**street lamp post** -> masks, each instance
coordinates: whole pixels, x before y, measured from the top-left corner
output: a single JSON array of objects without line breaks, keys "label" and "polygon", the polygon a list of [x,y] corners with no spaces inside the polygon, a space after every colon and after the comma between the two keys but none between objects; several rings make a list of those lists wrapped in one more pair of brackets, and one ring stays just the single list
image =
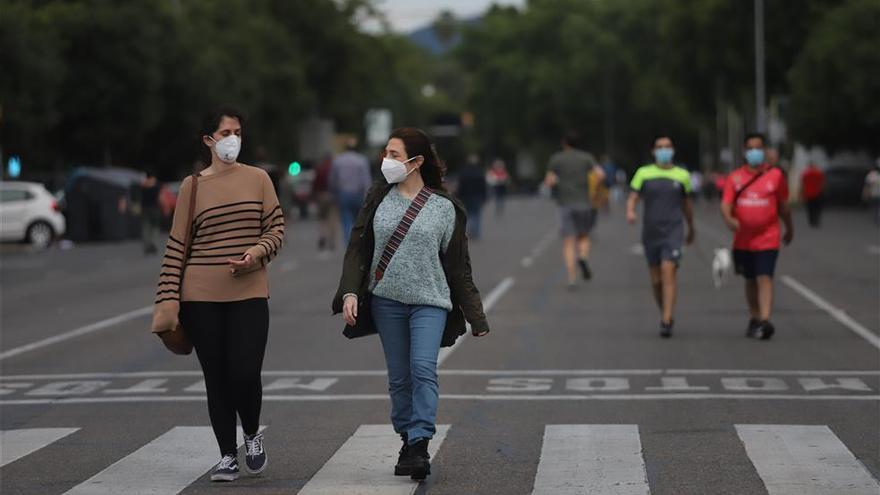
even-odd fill
[{"label": "street lamp post", "polygon": [[755,54],[755,81],[756,113],[756,130],[759,132],[766,132],[767,125],[766,114],[765,60],[764,21],[764,0],[754,0]]}]

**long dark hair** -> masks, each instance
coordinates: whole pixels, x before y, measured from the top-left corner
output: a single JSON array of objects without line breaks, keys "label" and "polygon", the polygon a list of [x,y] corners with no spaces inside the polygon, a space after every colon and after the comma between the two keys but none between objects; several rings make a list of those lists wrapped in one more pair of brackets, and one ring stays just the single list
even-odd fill
[{"label": "long dark hair", "polygon": [[446,190],[442,182],[447,170],[445,164],[438,155],[434,144],[431,138],[425,132],[420,129],[412,127],[402,127],[394,130],[389,137],[389,139],[396,138],[403,141],[408,158],[412,158],[418,156],[422,156],[424,161],[420,169],[423,180],[428,187],[439,190]]},{"label": "long dark hair", "polygon": [[242,132],[244,131],[245,119],[242,112],[232,107],[220,107],[210,113],[205,115],[202,121],[199,133],[197,140],[199,148],[198,155],[201,161],[199,168],[204,168],[210,165],[212,161],[212,157],[210,149],[204,145],[203,136],[211,136],[218,128],[223,118],[227,117],[236,119],[242,127]]}]

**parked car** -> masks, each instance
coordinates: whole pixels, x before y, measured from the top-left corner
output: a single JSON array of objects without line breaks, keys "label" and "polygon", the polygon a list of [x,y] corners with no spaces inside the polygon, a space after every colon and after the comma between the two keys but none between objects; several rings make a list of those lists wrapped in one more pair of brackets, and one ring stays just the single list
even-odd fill
[{"label": "parked car", "polygon": [[870,170],[869,168],[854,166],[839,167],[828,168],[825,172],[825,181],[824,198],[827,204],[851,206],[857,206],[861,204],[862,200],[862,193],[865,177]]},{"label": "parked car", "polygon": [[64,217],[60,212],[58,201],[44,186],[38,183],[24,182],[0,182],[0,241],[25,241],[40,249],[48,247],[54,239],[61,237],[66,232],[66,222]]}]

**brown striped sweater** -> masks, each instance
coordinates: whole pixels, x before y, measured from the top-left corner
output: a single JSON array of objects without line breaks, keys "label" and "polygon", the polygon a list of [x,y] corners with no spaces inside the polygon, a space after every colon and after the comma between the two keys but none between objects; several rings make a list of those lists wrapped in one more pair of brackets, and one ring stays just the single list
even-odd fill
[{"label": "brown striped sweater", "polygon": [[[250,166],[238,164],[222,172],[200,177],[192,227],[191,255],[185,269],[182,287],[181,282],[187,211],[191,193],[192,177],[187,177],[181,184],[172,226],[161,267],[156,298],[156,313],[165,314],[167,318],[154,318],[154,332],[162,331],[170,328],[155,328],[157,320],[175,322],[180,301],[228,302],[269,296],[267,265],[277,254],[283,243],[285,227],[284,216],[269,176],[264,170]],[[257,264],[245,273],[231,274],[228,259],[240,259],[248,252]]]}]

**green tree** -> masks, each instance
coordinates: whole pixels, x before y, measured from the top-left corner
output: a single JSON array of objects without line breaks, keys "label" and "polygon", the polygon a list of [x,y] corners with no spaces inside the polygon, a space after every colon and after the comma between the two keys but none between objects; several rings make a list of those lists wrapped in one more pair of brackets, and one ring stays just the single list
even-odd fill
[{"label": "green tree", "polygon": [[866,148],[880,154],[880,107],[877,103],[877,97],[880,93],[880,33],[880,3],[872,0],[850,0],[823,17],[813,32],[789,73],[791,86],[790,117],[791,129],[796,138],[810,144],[823,145],[833,150]]}]

